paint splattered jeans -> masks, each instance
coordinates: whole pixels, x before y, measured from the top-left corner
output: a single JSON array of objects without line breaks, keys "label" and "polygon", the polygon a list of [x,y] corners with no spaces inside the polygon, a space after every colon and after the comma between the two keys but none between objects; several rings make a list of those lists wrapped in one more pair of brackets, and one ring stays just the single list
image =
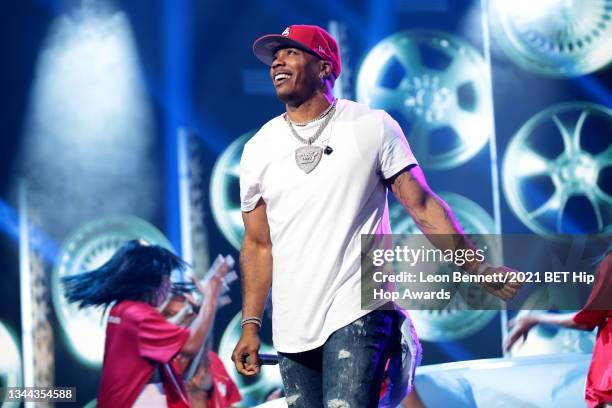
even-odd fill
[{"label": "paint splattered jeans", "polygon": [[279,365],[284,384],[287,403],[290,408],[346,408],[377,407],[385,367],[388,357],[396,347],[400,347],[401,335],[397,325],[398,312],[394,310],[379,310],[371,312],[333,333],[322,347],[300,353],[279,353]]}]

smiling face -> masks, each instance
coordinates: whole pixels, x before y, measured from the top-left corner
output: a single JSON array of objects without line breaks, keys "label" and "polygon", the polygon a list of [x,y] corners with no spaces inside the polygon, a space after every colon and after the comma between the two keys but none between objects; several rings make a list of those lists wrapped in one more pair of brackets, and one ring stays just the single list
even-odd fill
[{"label": "smiling face", "polygon": [[286,104],[299,104],[311,98],[317,91],[321,89],[321,81],[320,77],[322,70],[327,69],[319,58],[303,50],[296,48],[283,48],[275,52],[273,61],[270,69],[270,73],[276,92],[278,98]]}]

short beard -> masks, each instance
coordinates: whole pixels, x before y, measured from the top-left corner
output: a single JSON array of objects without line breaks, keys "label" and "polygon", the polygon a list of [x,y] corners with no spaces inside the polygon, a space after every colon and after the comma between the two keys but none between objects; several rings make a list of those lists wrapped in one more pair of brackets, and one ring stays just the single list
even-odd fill
[{"label": "short beard", "polygon": [[312,83],[304,84],[304,89],[309,89],[310,91],[307,95],[297,91],[287,94],[282,94],[276,93],[277,98],[286,105],[293,106],[298,106],[310,99],[319,91],[323,90],[322,84],[318,76]]},{"label": "short beard", "polygon": [[301,102],[295,93],[289,94],[281,94],[277,93],[276,95],[277,97],[283,104],[292,106],[299,105]]}]

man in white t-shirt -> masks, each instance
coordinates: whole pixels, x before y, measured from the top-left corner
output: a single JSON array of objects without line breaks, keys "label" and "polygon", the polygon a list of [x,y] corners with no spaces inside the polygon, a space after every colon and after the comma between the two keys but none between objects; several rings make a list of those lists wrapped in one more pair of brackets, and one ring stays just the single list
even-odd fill
[{"label": "man in white t-shirt", "polygon": [[[272,328],[288,405],[292,407],[377,407],[386,363],[401,347],[400,326],[407,316],[392,308],[361,309],[360,273],[360,234],[391,234],[386,195],[389,187],[425,234],[463,234],[448,206],[430,190],[399,125],[386,113],[351,101],[334,99],[331,88],[342,70],[337,43],[322,27],[293,25],[279,35],[267,35],[256,40],[253,46],[254,54],[268,65],[277,96],[285,105],[287,112],[269,121],[245,145],[240,165],[240,192],[245,235],[240,255],[243,303],[242,335],[232,357],[240,374],[251,376],[259,372],[257,354],[260,344],[258,332],[267,295],[272,287]],[[512,297],[520,285],[510,283],[486,288],[503,299]],[[468,271],[483,273],[507,273],[504,267],[493,268],[473,262],[466,267]],[[410,368],[413,372],[418,356],[418,341],[413,334]]]}]

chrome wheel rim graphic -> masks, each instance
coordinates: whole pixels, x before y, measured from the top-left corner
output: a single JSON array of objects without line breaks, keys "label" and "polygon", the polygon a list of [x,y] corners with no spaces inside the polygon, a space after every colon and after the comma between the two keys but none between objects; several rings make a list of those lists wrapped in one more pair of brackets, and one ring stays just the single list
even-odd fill
[{"label": "chrome wheel rim graphic", "polygon": [[227,147],[216,162],[212,172],[210,187],[210,203],[214,220],[226,239],[239,251],[244,233],[241,211],[239,193],[239,164],[243,148],[245,144],[256,132],[252,131],[244,134]]},{"label": "chrome wheel rim graphic", "polygon": [[[587,135],[583,135],[584,123],[594,116],[610,124],[608,129],[612,128],[612,110],[597,104],[574,102],[551,107],[537,114],[527,121],[517,132],[511,141],[505,153],[503,164],[503,185],[505,195],[513,211],[526,226],[537,234],[551,236],[565,232],[563,228],[564,212],[571,197],[585,197],[592,207],[595,218],[596,230],[580,232],[608,234],[612,232],[612,196],[601,188],[598,182],[600,174],[604,168],[612,166],[612,133],[589,135],[596,138],[604,137],[608,146],[602,151],[594,154],[582,148],[581,142]],[[537,177],[549,179],[554,187],[554,191],[547,199],[535,206],[529,204],[529,196],[524,192]],[[543,137],[549,139],[561,139],[564,151],[555,158],[544,157],[532,147]],[[551,123],[555,130],[544,133],[540,130]]]},{"label": "chrome wheel rim graphic", "polygon": [[[4,324],[0,321],[0,348],[2,356],[0,360],[0,388],[14,387],[18,387],[22,386],[22,366],[20,349],[14,333]],[[6,402],[2,403],[2,407],[19,407],[21,402]],[[4,399],[6,390],[0,390],[0,398]]]},{"label": "chrome wheel rim graphic", "polygon": [[[446,169],[455,167],[467,161],[479,152],[488,140],[492,130],[491,103],[488,90],[486,65],[480,53],[471,45],[461,38],[443,32],[419,30],[400,32],[384,39],[369,52],[360,69],[357,82],[357,99],[373,108],[381,108],[393,114],[403,127],[411,146],[422,165],[432,169]],[[398,63],[401,68],[401,80],[396,84],[382,86],[381,82]],[[442,131],[446,132],[444,138],[452,143],[439,151],[435,151]],[[431,53],[445,64],[433,64],[424,57]]]},{"label": "chrome wheel rim graphic", "polygon": [[517,1],[493,0],[490,4],[491,25],[493,33],[508,57],[524,69],[543,75],[569,77],[587,74],[608,65],[612,59],[612,23],[612,0],[557,0],[535,1],[521,0]]}]

